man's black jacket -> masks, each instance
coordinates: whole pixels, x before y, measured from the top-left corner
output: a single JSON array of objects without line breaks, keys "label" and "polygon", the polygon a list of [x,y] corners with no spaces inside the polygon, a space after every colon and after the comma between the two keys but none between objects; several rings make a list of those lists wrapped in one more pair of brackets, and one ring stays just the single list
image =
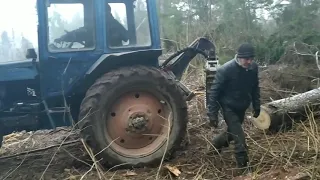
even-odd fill
[{"label": "man's black jacket", "polygon": [[249,107],[251,102],[254,110],[260,110],[260,93],[258,73],[258,64],[254,63],[247,69],[243,68],[237,63],[236,59],[232,59],[232,60],[226,63],[219,68],[216,73],[214,82],[210,89],[208,103],[208,116],[216,116],[218,113],[220,107],[227,107],[238,110],[242,110],[244,111]]}]

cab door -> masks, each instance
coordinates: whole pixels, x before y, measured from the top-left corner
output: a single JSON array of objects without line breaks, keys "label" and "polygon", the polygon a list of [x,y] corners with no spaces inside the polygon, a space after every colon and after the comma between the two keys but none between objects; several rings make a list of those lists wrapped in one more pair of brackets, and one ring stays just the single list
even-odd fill
[{"label": "cab door", "polygon": [[47,0],[41,1],[39,0],[37,4],[39,20],[39,52],[41,88],[41,93],[43,98],[55,97],[60,95],[71,93],[72,89],[83,76],[90,67],[103,53],[103,41],[97,37],[103,37],[103,30],[95,25],[102,23],[96,18],[101,12],[101,8],[96,0]]}]

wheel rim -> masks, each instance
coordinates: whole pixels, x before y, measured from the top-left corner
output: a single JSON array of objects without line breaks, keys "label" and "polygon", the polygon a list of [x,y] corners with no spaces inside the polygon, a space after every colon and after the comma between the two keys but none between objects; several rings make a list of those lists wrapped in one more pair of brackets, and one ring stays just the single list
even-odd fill
[{"label": "wheel rim", "polygon": [[146,92],[132,92],[124,94],[114,102],[107,116],[106,129],[107,129],[106,134],[107,139],[111,142],[110,147],[119,154],[129,157],[145,156],[152,153],[161,147],[166,140],[169,128],[169,121],[173,121],[171,117],[169,120],[169,116],[171,109],[167,103],[159,99],[150,93]]}]

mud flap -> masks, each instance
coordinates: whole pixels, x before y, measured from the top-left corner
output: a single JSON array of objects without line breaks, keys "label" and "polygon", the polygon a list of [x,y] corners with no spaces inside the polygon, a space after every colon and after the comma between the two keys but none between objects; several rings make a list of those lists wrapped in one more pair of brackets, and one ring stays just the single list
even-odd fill
[{"label": "mud flap", "polygon": [[195,93],[194,93],[186,86],[178,80],[172,71],[166,71],[166,75],[167,73],[168,78],[173,79],[177,82],[176,83],[180,89],[183,94],[186,101],[190,101],[194,96],[195,98]]},{"label": "mud flap", "polygon": [[195,97],[195,93],[193,92],[187,87],[179,81],[178,80],[177,84],[184,93],[185,95],[185,100],[188,101],[189,101]]},{"label": "mud flap", "polygon": [[3,139],[3,135],[0,135],[0,149],[2,147]]},{"label": "mud flap", "polygon": [[5,132],[4,131],[4,127],[1,121],[0,124],[0,149],[2,147],[3,139]]}]

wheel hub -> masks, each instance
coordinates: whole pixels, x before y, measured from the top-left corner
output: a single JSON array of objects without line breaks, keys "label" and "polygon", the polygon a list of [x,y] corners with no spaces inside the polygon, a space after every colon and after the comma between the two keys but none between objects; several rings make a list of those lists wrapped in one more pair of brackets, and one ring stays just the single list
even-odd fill
[{"label": "wheel hub", "polygon": [[106,138],[114,142],[109,146],[119,153],[128,156],[139,156],[150,153],[157,149],[165,142],[169,124],[168,121],[168,116],[171,109],[161,100],[149,93],[143,92],[131,92],[123,95],[116,101],[108,112],[112,112],[107,117]]},{"label": "wheel hub", "polygon": [[130,117],[128,122],[128,126],[127,131],[130,133],[141,133],[147,131],[147,126],[149,119],[144,113],[138,113],[131,116]]}]

